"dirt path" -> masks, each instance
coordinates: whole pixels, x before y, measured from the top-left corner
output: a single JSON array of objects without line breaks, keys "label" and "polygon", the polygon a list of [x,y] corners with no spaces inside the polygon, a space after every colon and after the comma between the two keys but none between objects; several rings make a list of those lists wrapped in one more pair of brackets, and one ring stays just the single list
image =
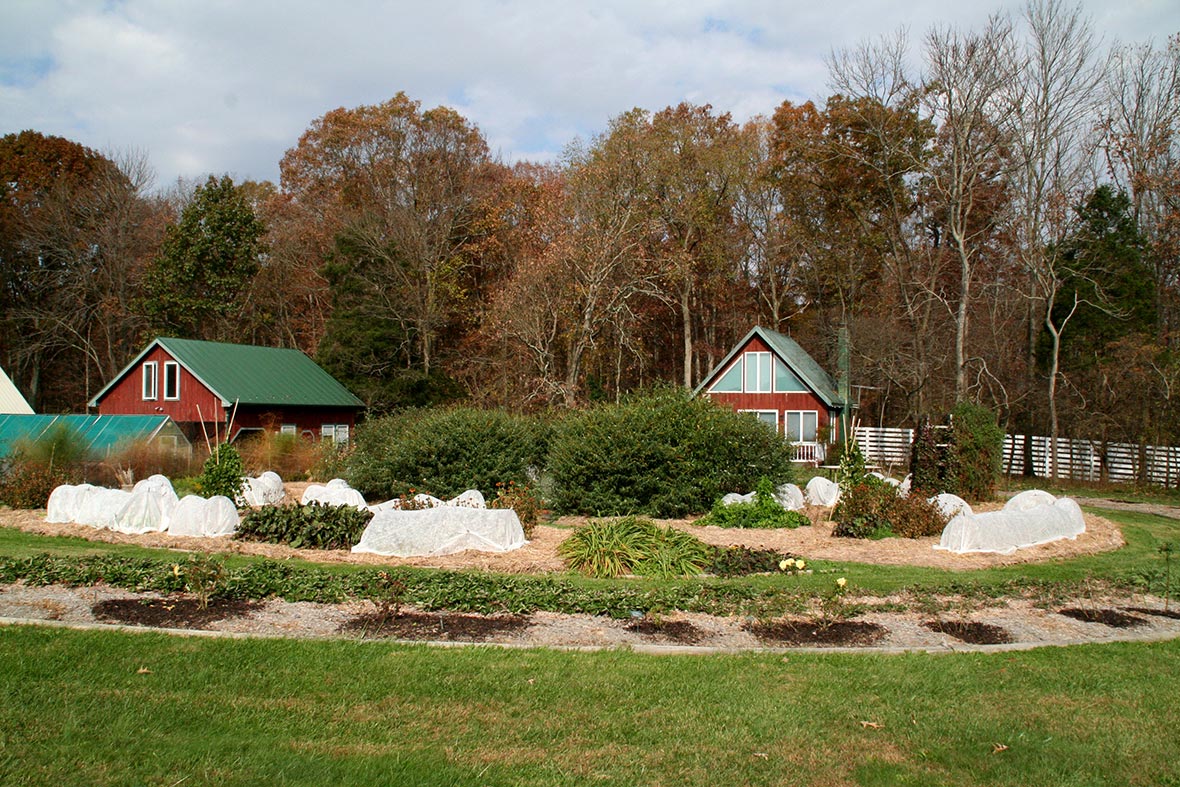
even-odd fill
[{"label": "dirt path", "polygon": [[1091,507],[1152,514],[1180,520],[1180,506],[1171,506],[1162,504],[1146,503],[1106,498],[1077,498],[1080,505]]}]

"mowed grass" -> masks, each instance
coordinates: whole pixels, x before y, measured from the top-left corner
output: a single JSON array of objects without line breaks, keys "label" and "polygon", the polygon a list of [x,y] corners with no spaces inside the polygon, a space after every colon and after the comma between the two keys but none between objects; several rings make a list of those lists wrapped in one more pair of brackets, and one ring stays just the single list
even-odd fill
[{"label": "mowed grass", "polygon": [[615,651],[588,653],[480,648],[449,649],[348,641],[220,640],[14,626],[0,630],[0,783],[7,785],[200,785],[308,784],[489,785],[1044,785],[1180,785],[1180,643],[1114,644],[994,654],[654,656]]}]

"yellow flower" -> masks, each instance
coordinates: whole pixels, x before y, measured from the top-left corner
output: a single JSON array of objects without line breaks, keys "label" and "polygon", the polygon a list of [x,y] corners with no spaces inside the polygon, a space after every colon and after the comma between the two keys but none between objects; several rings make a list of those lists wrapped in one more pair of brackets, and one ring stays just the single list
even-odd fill
[{"label": "yellow flower", "polygon": [[795,567],[799,570],[804,569],[805,565],[804,561],[800,559],[795,559]]},{"label": "yellow flower", "polygon": [[836,580],[837,587],[843,588],[846,586],[847,582],[846,578],[841,577]]},{"label": "yellow flower", "polygon": [[790,563],[791,562],[785,559],[779,562],[779,566],[780,570],[784,571],[788,570]]},{"label": "yellow flower", "polygon": [[172,566],[174,576],[179,578],[180,574],[180,567],[177,563]]}]

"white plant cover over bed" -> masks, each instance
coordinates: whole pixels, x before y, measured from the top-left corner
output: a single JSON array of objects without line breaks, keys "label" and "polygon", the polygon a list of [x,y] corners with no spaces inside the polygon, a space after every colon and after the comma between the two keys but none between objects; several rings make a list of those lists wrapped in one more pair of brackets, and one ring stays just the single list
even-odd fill
[{"label": "white plant cover over bed", "polygon": [[237,510],[232,500],[224,496],[215,496],[207,499],[196,495],[186,495],[178,504],[173,512],[168,531],[171,535],[203,537],[213,537],[230,535],[237,531],[239,520]]},{"label": "white plant cover over bed", "polygon": [[333,479],[326,485],[313,484],[307,487],[301,499],[301,504],[318,503],[334,506],[352,506],[359,509],[367,509],[367,504],[360,492],[352,488],[343,479]]},{"label": "white plant cover over bed", "polygon": [[134,534],[163,531],[169,527],[171,516],[179,500],[168,478],[162,475],[156,474],[140,481],[133,487],[130,498],[116,515],[111,529],[121,532]]},{"label": "white plant cover over bed", "polygon": [[808,482],[805,492],[806,501],[811,505],[829,507],[835,506],[839,502],[840,492],[838,484],[821,476],[815,476]]},{"label": "white plant cover over bed", "polygon": [[132,496],[131,492],[118,489],[96,487],[83,496],[75,516],[76,523],[99,528],[113,528],[118,514],[130,500]]},{"label": "white plant cover over bed", "polygon": [[76,523],[78,514],[85,500],[97,487],[89,484],[71,485],[67,484],[56,487],[51,493],[48,500],[46,521],[52,523]]},{"label": "white plant cover over bed", "polygon": [[1072,539],[1085,532],[1084,518],[1078,505],[1072,498],[1056,498],[1045,492],[1034,490],[1038,494],[1022,493],[1008,502],[1002,510],[969,515],[962,513],[955,517],[944,529],[940,543],[933,548],[959,553],[984,552],[1010,554],[1018,549],[1068,538]]},{"label": "white plant cover over bed", "polygon": [[801,510],[805,504],[805,497],[803,491],[796,485],[792,483],[788,483],[779,486],[776,490],[775,497],[783,508],[787,510]]},{"label": "white plant cover over bed", "polygon": [[517,549],[526,543],[522,526],[515,512],[509,509],[494,510],[445,505],[411,512],[388,508],[375,512],[353,552],[403,557],[448,555],[468,550],[500,553]]},{"label": "white plant cover over bed", "polygon": [[[445,507],[458,507],[480,509],[487,509],[485,498],[479,490],[469,489],[454,498],[446,501],[428,494],[421,493],[414,495],[411,499],[415,510],[428,508]],[[383,502],[368,506],[369,510],[375,512],[390,510],[400,510],[402,506],[402,498],[395,498]]]},{"label": "white plant cover over bed", "polygon": [[285,499],[285,491],[281,477],[273,471],[265,471],[257,477],[243,477],[244,484],[236,502],[240,505],[255,507],[260,507],[268,505],[277,505]]}]

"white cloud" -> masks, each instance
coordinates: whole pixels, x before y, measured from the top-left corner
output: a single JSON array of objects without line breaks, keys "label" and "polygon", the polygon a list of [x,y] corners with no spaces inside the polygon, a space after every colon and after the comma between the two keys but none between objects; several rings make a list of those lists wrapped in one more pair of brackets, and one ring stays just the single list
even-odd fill
[{"label": "white cloud", "polygon": [[[824,58],[830,51],[908,24],[914,40],[934,21],[973,27],[1001,6],[1016,14],[1020,4],[950,3],[939,0],[781,3],[774,0],[555,2],[539,0],[426,4],[300,0],[262,2],[126,0],[107,4],[10,0],[0,4],[0,133],[27,128],[63,135],[98,149],[140,148],[149,152],[163,182],[229,171],[239,177],[277,179],[279,159],[314,119],[332,108],[384,101],[402,89],[425,106],[451,105],[482,128],[492,148],[509,160],[552,160],[572,138],[601,132],[611,117],[636,105],[654,110],[684,100],[710,104],[740,120],[770,112],[783,100],[821,99],[827,94]],[[1134,42],[1180,29],[1180,8],[1165,0],[1112,3],[1088,0],[1097,28],[1108,37]]]}]

